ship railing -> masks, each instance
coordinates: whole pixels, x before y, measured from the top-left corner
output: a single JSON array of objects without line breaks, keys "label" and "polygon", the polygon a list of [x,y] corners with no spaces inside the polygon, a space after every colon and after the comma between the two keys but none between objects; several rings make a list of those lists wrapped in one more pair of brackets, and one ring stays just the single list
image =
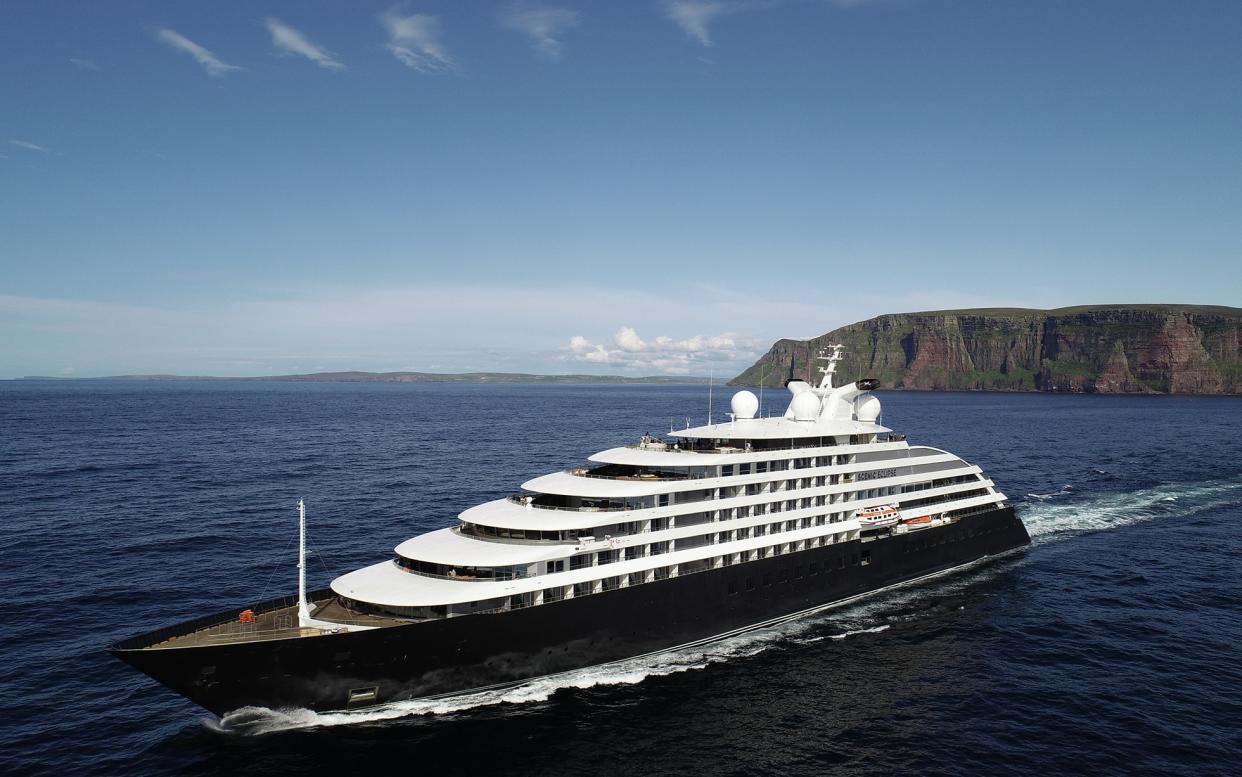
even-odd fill
[{"label": "ship railing", "polygon": [[437,579],[467,582],[504,582],[523,579],[528,575],[519,573],[499,573],[491,576],[483,575],[474,575],[463,573],[449,575],[418,570],[396,564],[401,571],[418,576]]},{"label": "ship railing", "polygon": [[[746,453],[763,453],[793,451],[814,448],[836,447],[838,444],[826,438],[809,438],[800,444],[783,446],[758,446],[742,447],[730,445],[695,445],[690,443],[672,442],[646,443],[642,442],[629,444],[623,447],[630,449],[647,450],[663,450],[677,452],[713,454]],[[886,439],[876,438],[873,442],[897,442],[906,440],[906,434],[891,435]],[[842,443],[856,445],[863,443]]]},{"label": "ship railing", "polygon": [[598,474],[586,468],[568,468],[563,471],[575,476],[609,480],[617,480],[643,482],[677,481],[691,479],[703,479],[716,476],[707,474],[699,475],[694,475],[678,473],[663,472],[659,474],[636,474],[616,475]]},{"label": "ship railing", "polygon": [[534,497],[530,495],[516,494],[508,497],[509,501],[522,506],[528,506],[538,509],[543,509],[582,512],[598,512],[621,511],[643,509],[642,505],[624,506],[573,506],[540,504],[534,501]]}]

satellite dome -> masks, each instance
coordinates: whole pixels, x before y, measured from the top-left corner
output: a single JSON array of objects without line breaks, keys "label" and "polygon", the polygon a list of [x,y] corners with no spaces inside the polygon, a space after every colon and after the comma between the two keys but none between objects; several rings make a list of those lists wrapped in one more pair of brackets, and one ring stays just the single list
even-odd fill
[{"label": "satellite dome", "polygon": [[754,418],[759,406],[758,400],[754,393],[747,390],[743,390],[734,394],[731,400],[731,409],[736,419],[750,419]]},{"label": "satellite dome", "polygon": [[792,401],[790,407],[794,420],[801,421],[812,421],[817,419],[821,408],[821,403],[819,398],[815,393],[808,391],[796,395]]},{"label": "satellite dome", "polygon": [[881,411],[881,403],[879,399],[873,395],[867,395],[856,400],[855,407],[856,419],[861,422],[874,422],[879,418]]}]

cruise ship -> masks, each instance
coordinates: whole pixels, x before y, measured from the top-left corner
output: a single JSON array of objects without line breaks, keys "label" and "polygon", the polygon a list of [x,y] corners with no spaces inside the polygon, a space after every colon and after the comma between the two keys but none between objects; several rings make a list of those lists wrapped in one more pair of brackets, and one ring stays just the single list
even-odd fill
[{"label": "cruise ship", "polygon": [[536,477],[523,484],[521,493],[466,509],[455,524],[398,544],[391,559],[337,577],[327,589],[307,592],[305,578],[305,515],[302,504],[298,594],[235,608],[121,641],[109,649],[117,657],[217,715],[245,707],[345,710],[404,700],[451,696],[704,643],[798,618],[879,590],[945,572],[1024,547],[1031,540],[1007,498],[979,468],[942,449],[914,444],[881,424],[875,379],[833,386],[841,346],[825,350],[820,381],[788,380],[788,407],[782,415],[761,418],[757,396],[745,389],[733,395],[727,421],[651,436],[589,456],[589,465]]}]

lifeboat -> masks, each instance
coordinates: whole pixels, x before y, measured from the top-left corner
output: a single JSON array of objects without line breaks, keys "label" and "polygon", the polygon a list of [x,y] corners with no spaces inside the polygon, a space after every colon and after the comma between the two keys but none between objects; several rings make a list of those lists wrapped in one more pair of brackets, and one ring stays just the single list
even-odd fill
[{"label": "lifeboat", "polygon": [[896,508],[889,504],[885,504],[863,508],[856,513],[856,517],[864,528],[884,527],[893,525],[898,522],[899,514]]},{"label": "lifeboat", "polygon": [[905,526],[914,527],[925,527],[931,524],[933,519],[931,515],[918,516],[920,517],[901,520],[900,523]]}]

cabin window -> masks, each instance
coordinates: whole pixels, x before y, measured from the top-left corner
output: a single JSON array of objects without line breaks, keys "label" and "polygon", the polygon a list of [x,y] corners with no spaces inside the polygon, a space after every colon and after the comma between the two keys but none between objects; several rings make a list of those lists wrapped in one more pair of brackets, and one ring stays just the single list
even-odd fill
[{"label": "cabin window", "polygon": [[546,603],[559,601],[564,598],[564,587],[556,587],[545,589],[543,593],[543,601]]},{"label": "cabin window", "polygon": [[565,565],[564,560],[547,561],[546,568],[546,572],[549,574],[558,573],[564,571]]},{"label": "cabin window", "polygon": [[869,550],[863,552],[861,558],[861,565],[869,565],[871,562],[871,553]]},{"label": "cabin window", "polygon": [[721,477],[728,477],[733,475],[734,467],[733,465],[724,465],[721,469]]},{"label": "cabin window", "polygon": [[578,583],[573,586],[574,597],[585,596],[591,593],[592,584],[588,581],[583,583]]},{"label": "cabin window", "polygon": [[732,580],[728,582],[728,586],[727,591],[728,595],[735,595],[738,593],[738,589],[737,582]]},{"label": "cabin window", "polygon": [[747,591],[751,591],[755,589],[755,580],[752,576],[745,579],[745,587]]},{"label": "cabin window", "polygon": [[762,577],[762,585],[765,587],[770,587],[772,583],[771,573],[765,573]]}]

